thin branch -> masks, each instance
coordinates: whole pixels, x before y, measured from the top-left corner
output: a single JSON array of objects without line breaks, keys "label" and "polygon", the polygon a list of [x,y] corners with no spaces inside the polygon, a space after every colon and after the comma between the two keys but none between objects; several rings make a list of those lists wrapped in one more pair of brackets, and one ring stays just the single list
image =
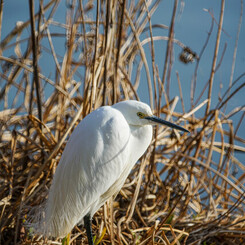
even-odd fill
[{"label": "thin branch", "polygon": [[[174,28],[176,12],[177,10],[178,0],[175,0],[173,10],[172,16],[171,23],[169,31],[169,37],[167,45],[165,59],[163,72],[162,81],[163,85],[165,85],[166,78],[168,66],[168,60],[171,59],[172,49],[172,41],[174,37]],[[170,84],[168,84],[166,90],[168,98],[169,98],[169,88]]]},{"label": "thin branch", "polygon": [[212,88],[213,84],[215,70],[216,68],[216,64],[219,48],[221,34],[223,22],[224,12],[225,4],[225,0],[222,0],[221,3],[221,9],[219,23],[217,35],[215,48],[213,60],[211,72],[209,80],[208,100],[208,101],[206,109],[206,115],[207,115],[210,109],[211,103]]},{"label": "thin branch", "polygon": [[[32,46],[33,62],[33,83],[35,83],[36,93],[37,98],[38,116],[40,121],[42,122],[42,106],[40,89],[40,85],[38,71],[38,64],[37,45],[37,41],[35,29],[35,25],[34,8],[34,0],[29,0],[30,19],[31,25]],[[41,130],[42,126],[40,123],[40,128]]]}]

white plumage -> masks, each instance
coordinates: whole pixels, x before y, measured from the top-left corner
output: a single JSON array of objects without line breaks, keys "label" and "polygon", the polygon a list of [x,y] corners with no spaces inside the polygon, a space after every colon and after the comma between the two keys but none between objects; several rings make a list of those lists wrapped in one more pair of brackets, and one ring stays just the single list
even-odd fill
[{"label": "white plumage", "polygon": [[[111,106],[105,106],[96,110],[84,118],[75,129],[67,143],[55,173],[44,211],[44,218],[39,222],[38,232],[44,234],[45,236],[64,237],[72,230],[75,225],[83,220],[84,216],[88,214],[92,217],[97,210],[102,206],[109,197],[118,193],[122,187],[128,175],[136,162],[144,153],[150,144],[152,136],[152,124],[166,122],[153,116],[150,107],[142,102],[134,101],[124,101]],[[181,130],[185,130],[178,126],[173,126]]]}]

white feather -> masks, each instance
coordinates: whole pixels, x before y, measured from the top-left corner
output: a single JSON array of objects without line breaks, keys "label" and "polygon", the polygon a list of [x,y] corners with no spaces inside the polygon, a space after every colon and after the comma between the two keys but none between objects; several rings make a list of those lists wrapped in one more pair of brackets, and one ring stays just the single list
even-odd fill
[{"label": "white feather", "polygon": [[144,103],[133,101],[127,101],[116,104],[111,107],[107,106],[97,109],[82,120],[76,128],[68,141],[57,168],[54,177],[44,210],[39,211],[40,220],[36,226],[36,232],[46,236],[63,237],[67,235],[77,223],[81,221],[85,215],[89,213],[92,216],[104,203],[109,197],[119,192],[132,168],[136,162],[146,150],[150,143],[152,136],[152,128],[146,120],[142,120],[137,116],[137,112],[142,112],[148,115],[152,115],[150,108]]}]

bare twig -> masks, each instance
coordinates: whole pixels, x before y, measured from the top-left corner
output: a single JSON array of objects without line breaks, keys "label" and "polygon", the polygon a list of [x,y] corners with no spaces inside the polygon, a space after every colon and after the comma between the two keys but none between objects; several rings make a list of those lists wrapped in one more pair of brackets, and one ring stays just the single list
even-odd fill
[{"label": "bare twig", "polygon": [[215,48],[213,60],[211,72],[209,80],[209,84],[208,97],[209,100],[206,109],[206,115],[207,115],[210,109],[211,103],[211,96],[213,83],[215,70],[216,68],[216,64],[219,48],[221,34],[223,22],[224,13],[225,5],[225,0],[222,0],[221,3],[221,9],[219,23],[217,35],[216,39],[216,43]]}]

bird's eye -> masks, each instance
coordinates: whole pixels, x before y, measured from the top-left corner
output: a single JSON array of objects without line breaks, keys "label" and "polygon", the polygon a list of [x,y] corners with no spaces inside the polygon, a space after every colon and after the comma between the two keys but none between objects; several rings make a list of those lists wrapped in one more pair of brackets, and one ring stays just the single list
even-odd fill
[{"label": "bird's eye", "polygon": [[137,115],[137,116],[142,119],[146,116],[141,112],[138,112]]}]

